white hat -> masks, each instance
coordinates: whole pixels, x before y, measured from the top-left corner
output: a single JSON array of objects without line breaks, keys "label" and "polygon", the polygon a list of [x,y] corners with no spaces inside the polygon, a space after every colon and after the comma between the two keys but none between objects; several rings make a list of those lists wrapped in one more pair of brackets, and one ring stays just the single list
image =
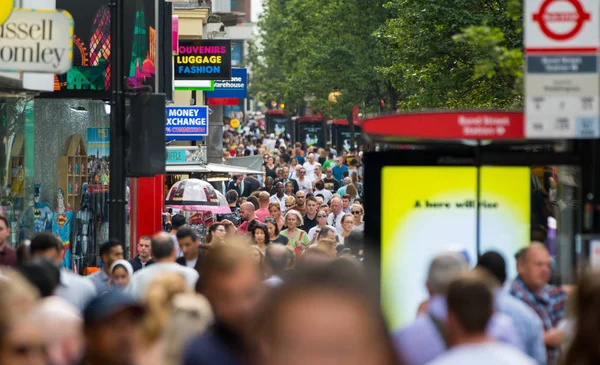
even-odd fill
[{"label": "white hat", "polygon": [[275,138],[275,136],[272,132],[269,136],[269,138]]}]

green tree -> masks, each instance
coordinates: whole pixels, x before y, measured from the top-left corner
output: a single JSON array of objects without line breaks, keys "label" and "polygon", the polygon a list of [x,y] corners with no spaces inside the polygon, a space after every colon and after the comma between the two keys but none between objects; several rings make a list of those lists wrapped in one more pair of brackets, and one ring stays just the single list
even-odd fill
[{"label": "green tree", "polygon": [[510,109],[522,107],[522,73],[523,69],[521,3],[517,0],[448,0],[442,1],[414,0],[391,0],[385,6],[394,15],[374,34],[383,52],[385,65],[379,68],[379,72],[392,82],[393,86],[401,92],[400,109],[407,110],[439,108],[447,109],[460,108],[485,108]]},{"label": "green tree", "polygon": [[[252,69],[251,90],[262,101],[268,103],[272,100],[285,103],[292,113],[300,113],[310,99],[310,107],[316,111],[322,111],[327,118],[349,118],[353,107],[357,105],[365,112],[375,109],[379,99],[395,97],[396,91],[377,69],[383,66],[382,51],[375,44],[372,34],[387,19],[388,11],[382,7],[385,0],[265,0],[265,11],[259,22],[259,43],[251,45],[249,60]],[[335,103],[328,101],[328,95],[336,87],[341,94]]]}]

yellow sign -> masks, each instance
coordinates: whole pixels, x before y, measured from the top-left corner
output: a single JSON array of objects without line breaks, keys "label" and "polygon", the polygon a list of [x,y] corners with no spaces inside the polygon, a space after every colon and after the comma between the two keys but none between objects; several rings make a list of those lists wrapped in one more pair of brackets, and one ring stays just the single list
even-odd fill
[{"label": "yellow sign", "polygon": [[[441,251],[455,251],[467,256],[472,267],[477,261],[476,217],[477,213],[477,167],[403,167],[389,166],[382,169],[381,204],[381,277],[382,305],[389,324],[392,329],[402,328],[414,320],[420,302],[428,298],[425,284],[429,265],[433,257]],[[506,260],[509,279],[516,276],[514,254],[529,243],[530,233],[530,169],[526,167],[481,167],[481,196],[479,201],[481,225],[480,240],[480,253],[492,250],[499,252]]]},{"label": "yellow sign", "polygon": [[3,24],[10,16],[14,7],[14,0],[3,0],[1,1],[0,2],[0,24]]},{"label": "yellow sign", "polygon": [[236,130],[240,125],[240,124],[239,120],[234,118],[235,119],[231,119],[230,123],[231,127],[235,128]]}]

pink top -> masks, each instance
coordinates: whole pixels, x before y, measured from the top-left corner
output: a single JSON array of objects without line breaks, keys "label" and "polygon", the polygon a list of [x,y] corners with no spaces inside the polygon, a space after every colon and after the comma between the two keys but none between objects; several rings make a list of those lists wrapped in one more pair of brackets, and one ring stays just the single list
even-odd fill
[{"label": "pink top", "polygon": [[268,208],[261,208],[255,212],[255,215],[260,222],[263,223],[268,216],[269,218],[269,213]]}]

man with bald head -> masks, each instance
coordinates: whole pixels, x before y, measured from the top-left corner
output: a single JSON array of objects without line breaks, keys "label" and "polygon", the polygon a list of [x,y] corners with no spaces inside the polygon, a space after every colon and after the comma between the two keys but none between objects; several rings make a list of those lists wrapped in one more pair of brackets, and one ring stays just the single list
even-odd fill
[{"label": "man with bald head", "polygon": [[174,243],[170,235],[165,232],[161,232],[152,237],[151,242],[152,252],[156,262],[152,265],[143,270],[138,271],[133,275],[128,289],[133,298],[140,299],[144,297],[150,283],[164,272],[174,272],[180,274],[186,279],[187,286],[194,291],[199,275],[197,271],[189,267],[177,264],[176,261],[176,253]]},{"label": "man with bald head", "polygon": [[546,346],[548,364],[555,364],[559,356],[559,349],[563,342],[564,331],[557,326],[565,318],[565,304],[567,297],[566,291],[562,287],[549,285],[551,274],[551,257],[548,250],[544,244],[539,242],[533,242],[531,245],[519,251],[516,256],[518,276],[513,282],[510,288],[510,293],[533,309],[542,321],[544,329],[544,342]]},{"label": "man with bald head", "polygon": [[266,250],[265,257],[265,261],[270,272],[270,277],[265,282],[266,285],[270,287],[277,287],[283,284],[283,278],[289,262],[293,253],[284,245],[270,245]]},{"label": "man with bald head", "polygon": [[247,233],[249,224],[253,221],[257,219],[255,212],[255,206],[251,203],[247,202],[240,205],[240,216],[243,223],[237,228],[238,234],[243,234]]},{"label": "man with bald head", "polygon": [[330,200],[330,210],[331,212],[328,217],[327,221],[327,225],[337,228],[338,233],[343,233],[342,220],[343,216],[344,216],[342,200],[338,197],[335,197]]}]

